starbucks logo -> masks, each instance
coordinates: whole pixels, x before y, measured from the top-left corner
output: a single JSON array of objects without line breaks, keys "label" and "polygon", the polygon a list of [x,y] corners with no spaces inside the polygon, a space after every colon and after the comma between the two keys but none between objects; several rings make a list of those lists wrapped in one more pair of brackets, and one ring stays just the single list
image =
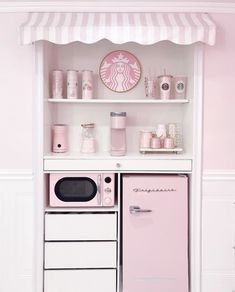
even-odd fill
[{"label": "starbucks logo", "polygon": [[177,82],[176,85],[176,90],[179,94],[180,93],[184,92],[185,87],[183,82],[181,81],[179,82]]},{"label": "starbucks logo", "polygon": [[169,84],[167,83],[163,83],[161,87],[163,91],[164,90],[165,91],[169,90]]}]

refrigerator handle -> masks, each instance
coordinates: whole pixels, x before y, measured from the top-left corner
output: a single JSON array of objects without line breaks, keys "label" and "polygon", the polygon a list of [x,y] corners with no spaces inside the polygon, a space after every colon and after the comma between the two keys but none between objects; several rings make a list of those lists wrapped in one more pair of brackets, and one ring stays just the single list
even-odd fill
[{"label": "refrigerator handle", "polygon": [[146,213],[149,213],[153,211],[149,209],[142,209],[138,206],[130,206],[129,209],[130,214]]}]

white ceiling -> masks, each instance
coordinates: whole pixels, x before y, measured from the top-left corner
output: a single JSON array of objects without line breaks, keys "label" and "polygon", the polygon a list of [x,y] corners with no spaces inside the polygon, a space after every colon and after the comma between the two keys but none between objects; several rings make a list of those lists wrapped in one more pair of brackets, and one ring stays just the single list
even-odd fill
[{"label": "white ceiling", "polygon": [[[47,0],[8,0],[0,0],[0,4],[2,2],[8,3],[9,2],[19,2],[17,3],[23,2],[31,3],[30,2],[34,3],[36,2],[40,3],[45,2],[76,2],[76,4],[90,2],[131,2],[146,2],[142,0],[110,0],[106,1],[100,0],[89,0],[83,1],[71,0],[67,1],[63,0],[53,0],[55,1]],[[235,3],[235,0],[194,0],[163,0],[151,0],[148,2],[163,2],[161,3],[168,2],[186,2],[184,3],[190,2],[198,3],[196,2],[204,3],[202,2],[209,3],[207,2],[220,3]]]}]

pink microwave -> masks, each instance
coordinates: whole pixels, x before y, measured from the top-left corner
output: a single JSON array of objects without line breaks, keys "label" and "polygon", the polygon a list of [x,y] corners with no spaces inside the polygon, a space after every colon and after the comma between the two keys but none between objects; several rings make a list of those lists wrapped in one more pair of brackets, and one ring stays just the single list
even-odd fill
[{"label": "pink microwave", "polygon": [[115,180],[115,175],[112,173],[51,173],[49,179],[50,183],[49,198],[49,202],[50,206],[55,207],[109,207],[114,206]]}]

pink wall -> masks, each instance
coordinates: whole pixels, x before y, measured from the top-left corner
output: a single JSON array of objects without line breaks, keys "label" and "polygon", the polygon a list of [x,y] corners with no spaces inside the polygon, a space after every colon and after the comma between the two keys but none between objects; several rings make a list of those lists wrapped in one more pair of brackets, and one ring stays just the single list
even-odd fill
[{"label": "pink wall", "polygon": [[[0,115],[0,132],[2,135],[0,146],[0,170],[13,169],[31,169],[32,165],[32,100],[33,94],[32,81],[33,63],[31,46],[20,46],[18,43],[18,33],[17,28],[24,21],[25,14],[0,14],[0,27],[5,29],[0,29],[0,94],[1,98]],[[235,106],[235,33],[232,31],[235,26],[235,18],[233,14],[219,15],[213,15],[213,17],[218,27],[217,44],[213,47],[206,46],[205,55],[205,107],[204,130],[204,169],[235,169],[235,116],[234,112]]]},{"label": "pink wall", "polygon": [[235,18],[233,14],[228,14],[224,15],[211,15],[218,26],[216,46],[212,47],[207,46],[205,53],[205,92],[204,96],[205,100],[204,123],[204,169],[226,169],[228,170],[235,169],[235,34],[234,30],[235,24]]},{"label": "pink wall", "polygon": [[25,20],[25,15],[12,13],[13,14],[2,13],[0,16],[0,94],[1,101],[0,110],[0,131],[1,135],[0,144],[0,171],[18,169],[32,169],[32,81],[32,46],[20,46],[18,43],[18,26]]}]

